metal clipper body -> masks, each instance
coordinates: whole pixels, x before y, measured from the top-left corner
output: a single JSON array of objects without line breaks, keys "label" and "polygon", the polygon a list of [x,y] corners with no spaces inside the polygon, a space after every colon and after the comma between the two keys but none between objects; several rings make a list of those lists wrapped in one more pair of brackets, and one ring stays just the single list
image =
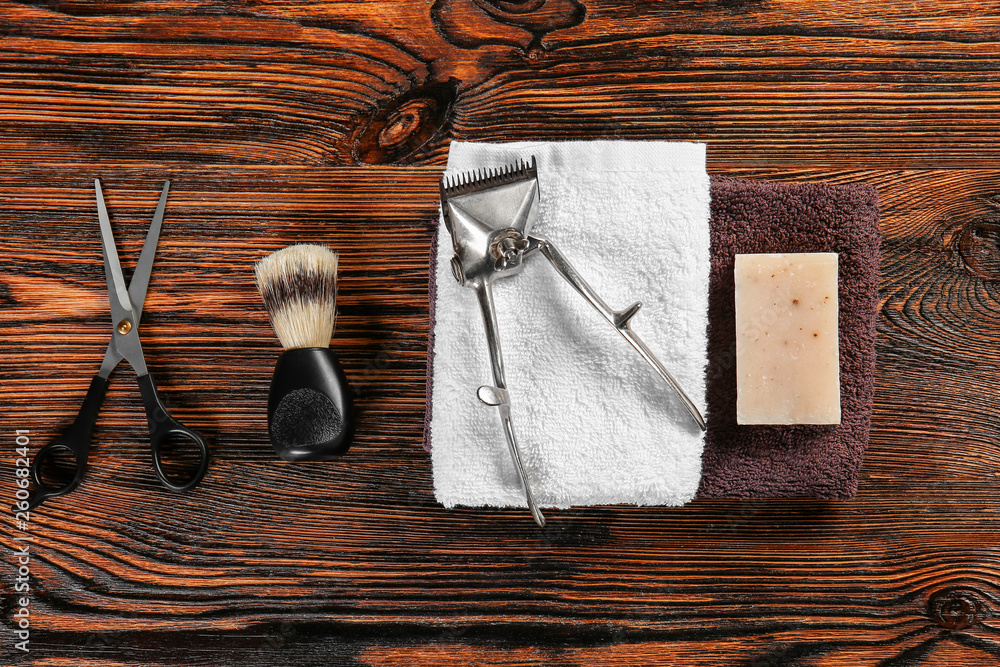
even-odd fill
[{"label": "metal clipper body", "polygon": [[450,183],[443,179],[441,185],[442,208],[446,226],[452,238],[455,253],[451,263],[453,273],[460,284],[476,290],[489,346],[494,386],[481,386],[477,394],[481,402],[498,408],[511,455],[524,490],[528,506],[537,524],[544,527],[545,519],[535,503],[522,461],[512,423],[492,291],[492,280],[498,276],[514,275],[521,270],[524,252],[528,247],[526,236],[537,216],[538,188],[535,162],[533,158],[530,167],[524,164],[497,171],[490,170],[463,176]]},{"label": "metal clipper body", "polygon": [[460,284],[472,287],[479,283],[521,272],[523,252],[528,247],[527,236],[536,219],[539,196],[534,159],[529,167],[525,164],[502,171],[483,171],[447,186],[442,182],[441,190],[444,215],[446,226],[452,237],[455,254],[451,264],[453,273]]},{"label": "metal clipper body", "polygon": [[498,408],[507,442],[531,512],[539,526],[544,526],[545,519],[535,503],[521,458],[512,423],[492,291],[493,278],[517,274],[523,267],[523,260],[537,252],[545,256],[561,276],[601,314],[657,372],[676,393],[700,428],[705,429],[705,423],[698,409],[655,355],[632,330],[630,323],[642,305],[638,301],[622,310],[614,310],[598,295],[550,241],[530,233],[537,216],[539,196],[536,162],[533,156],[530,165],[522,163],[495,170],[481,170],[441,181],[442,209],[446,226],[451,236],[455,253],[451,263],[453,273],[460,284],[476,291],[486,331],[495,386],[481,386],[476,394],[482,402]]}]

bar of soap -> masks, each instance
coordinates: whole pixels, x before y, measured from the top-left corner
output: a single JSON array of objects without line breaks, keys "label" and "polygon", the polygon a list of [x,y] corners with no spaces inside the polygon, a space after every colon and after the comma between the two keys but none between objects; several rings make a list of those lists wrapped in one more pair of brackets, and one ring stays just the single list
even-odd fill
[{"label": "bar of soap", "polygon": [[841,419],[838,330],[838,255],[834,253],[790,253],[786,254],[735,254],[735,271],[737,386],[737,424],[839,424]]}]

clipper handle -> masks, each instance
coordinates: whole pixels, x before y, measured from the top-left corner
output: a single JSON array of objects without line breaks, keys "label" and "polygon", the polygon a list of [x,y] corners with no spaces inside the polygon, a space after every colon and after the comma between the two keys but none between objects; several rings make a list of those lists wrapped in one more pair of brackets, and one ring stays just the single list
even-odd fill
[{"label": "clipper handle", "polygon": [[495,386],[481,386],[476,395],[484,404],[498,407],[510,453],[524,490],[527,503],[535,522],[542,528],[545,524],[545,518],[535,503],[527,476],[522,463],[510,413],[510,404],[504,376],[503,364],[493,297],[490,281],[484,281],[475,286],[482,314],[487,337]]},{"label": "clipper handle", "polygon": [[545,239],[532,236],[529,239],[529,249],[526,254],[539,250],[567,282],[589,302],[632,346],[657,372],[666,383],[673,389],[702,431],[706,431],[706,424],[699,410],[672,375],[641,339],[632,331],[630,321],[642,306],[640,301],[621,311],[614,310],[601,298],[554,245]]}]

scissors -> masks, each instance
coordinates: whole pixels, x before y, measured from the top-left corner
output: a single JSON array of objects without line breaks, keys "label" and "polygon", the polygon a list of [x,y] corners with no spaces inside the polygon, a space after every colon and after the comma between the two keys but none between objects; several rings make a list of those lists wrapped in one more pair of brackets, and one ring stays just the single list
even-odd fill
[{"label": "scissors", "polygon": [[[94,179],[107,286],[109,294],[112,334],[100,369],[94,377],[75,421],[60,435],[36,454],[30,469],[35,490],[27,509],[33,509],[49,498],[65,495],[75,490],[85,476],[93,429],[113,371],[124,358],[135,371],[149,426],[153,468],[162,485],[176,492],[188,491],[198,485],[206,473],[208,462],[207,445],[201,435],[180,423],[170,415],[160,398],[145,361],[139,335],[139,324],[163,219],[170,181],[165,182],[130,283],[125,283],[99,179]],[[166,447],[178,446],[186,441],[193,444],[197,454],[197,464],[192,475],[183,480],[169,476],[161,456]],[[43,467],[55,466],[57,457],[63,461],[71,454],[75,470],[60,477],[69,480],[54,487],[43,479]]]}]

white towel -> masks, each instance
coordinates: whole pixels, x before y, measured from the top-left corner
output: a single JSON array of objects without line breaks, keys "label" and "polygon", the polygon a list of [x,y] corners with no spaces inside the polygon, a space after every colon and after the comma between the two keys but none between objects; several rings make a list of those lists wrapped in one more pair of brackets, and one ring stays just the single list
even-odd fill
[{"label": "white towel", "polygon": [[[493,282],[500,338],[515,431],[536,502],[542,507],[627,503],[639,505],[680,505],[693,498],[699,485],[703,435],[672,390],[607,321],[564,281],[542,254],[527,258],[522,273]],[[611,307],[619,310],[639,300],[644,305],[631,324],[704,414],[709,264],[709,185],[704,144],[653,142],[590,141],[558,143],[451,143],[446,175],[537,158],[540,193],[539,219],[532,231],[552,242]],[[480,385],[493,385],[486,338],[475,291],[459,285],[451,274],[452,241],[442,221],[439,227],[429,436],[436,499],[446,506],[527,506],[495,408],[480,403],[475,392]]]}]

